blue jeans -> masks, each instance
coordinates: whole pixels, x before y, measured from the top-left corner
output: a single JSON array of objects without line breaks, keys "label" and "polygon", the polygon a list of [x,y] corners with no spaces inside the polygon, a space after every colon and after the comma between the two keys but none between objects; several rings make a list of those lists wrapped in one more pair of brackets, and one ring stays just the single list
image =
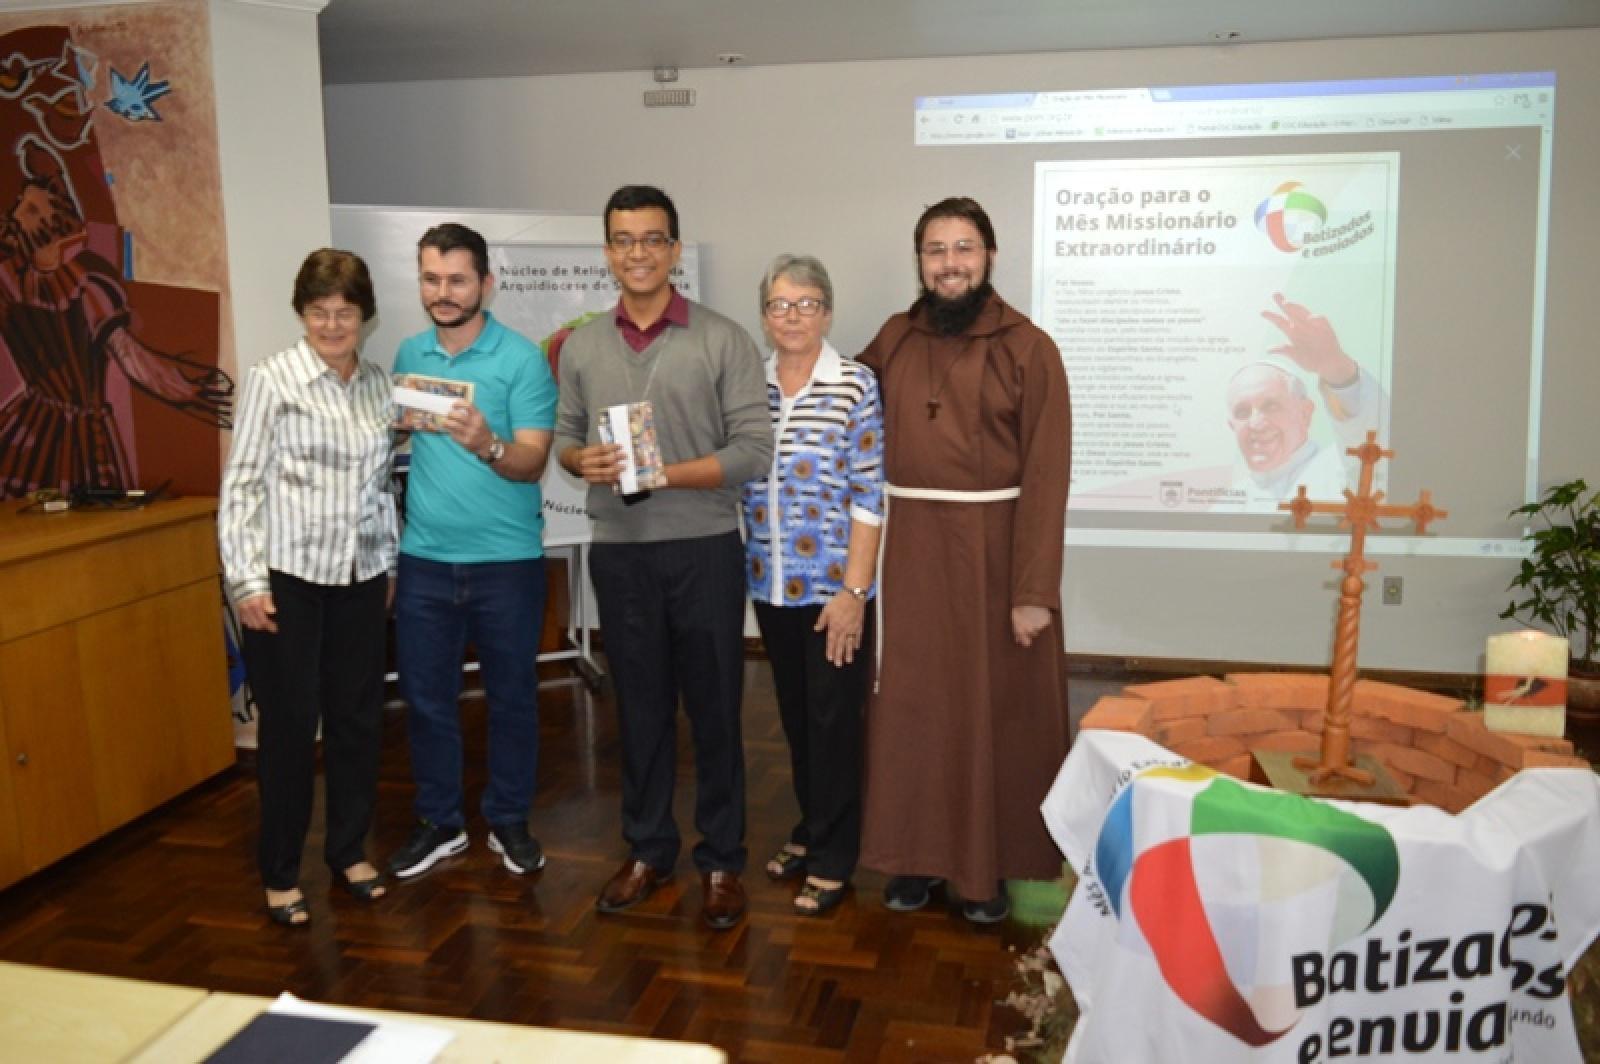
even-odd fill
[{"label": "blue jeans", "polygon": [[477,652],[488,708],[488,780],[480,811],[491,826],[526,822],[534,796],[538,755],[537,658],[546,592],[545,560],[459,564],[436,562],[401,553],[396,601],[396,631],[400,694],[408,704],[408,729],[417,816],[449,829],[463,826],[462,747],[458,702],[465,645],[470,640]]}]

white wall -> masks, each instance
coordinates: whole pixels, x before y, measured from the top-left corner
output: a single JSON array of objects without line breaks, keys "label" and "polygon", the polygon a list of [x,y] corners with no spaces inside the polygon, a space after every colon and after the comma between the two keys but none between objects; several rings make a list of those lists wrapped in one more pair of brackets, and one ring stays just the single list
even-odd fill
[{"label": "white wall", "polygon": [[[1590,202],[1600,166],[1600,30],[1494,34],[686,71],[679,84],[699,93],[693,109],[644,109],[639,94],[651,84],[647,73],[327,87],[325,95],[331,189],[336,202],[597,213],[613,187],[631,182],[658,184],[674,195],[687,237],[701,242],[705,300],[756,332],[755,283],[770,256],[784,249],[818,254],[831,270],[838,299],[833,337],[842,351],[858,350],[888,314],[907,305],[915,292],[909,233],[922,206],[951,193],[975,194],[993,214],[1002,247],[995,280],[1000,292],[1026,310],[1031,203],[1026,195],[985,198],[985,188],[950,187],[957,176],[971,173],[973,148],[916,149],[911,141],[914,97],[956,93],[1555,69],[1558,91],[1542,473],[1546,482],[1586,474],[1600,482],[1600,420],[1589,413],[1600,390],[1591,326],[1591,250],[1600,245],[1600,210]],[[1312,663],[1328,658],[1333,608],[1325,557],[1074,548],[1067,553],[1068,648],[1079,652]],[[1406,577],[1406,605],[1365,610],[1364,665],[1449,671],[1476,669],[1485,635],[1497,630],[1509,565],[1475,559],[1386,559],[1382,573]],[[1504,352],[1441,352],[1463,363]],[[1461,425],[1460,432],[1494,432],[1493,425]]]},{"label": "white wall", "polygon": [[316,17],[327,0],[210,0],[209,7],[232,306],[222,308],[224,328],[231,321],[240,370],[289,345],[301,332],[290,305],[294,276],[307,253],[330,244],[329,191],[325,151]]}]

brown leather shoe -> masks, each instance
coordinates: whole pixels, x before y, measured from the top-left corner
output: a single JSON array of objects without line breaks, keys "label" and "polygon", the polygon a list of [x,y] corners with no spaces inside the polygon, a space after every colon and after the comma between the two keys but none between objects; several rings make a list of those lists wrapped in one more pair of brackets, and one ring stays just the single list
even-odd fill
[{"label": "brown leather shoe", "polygon": [[704,897],[702,914],[707,924],[714,929],[721,930],[733,927],[744,917],[746,906],[746,896],[737,872],[718,870],[702,874]]},{"label": "brown leather shoe", "polygon": [[645,900],[661,885],[671,880],[673,873],[659,871],[643,861],[629,858],[606,884],[598,896],[596,907],[601,913],[614,913],[626,910]]}]

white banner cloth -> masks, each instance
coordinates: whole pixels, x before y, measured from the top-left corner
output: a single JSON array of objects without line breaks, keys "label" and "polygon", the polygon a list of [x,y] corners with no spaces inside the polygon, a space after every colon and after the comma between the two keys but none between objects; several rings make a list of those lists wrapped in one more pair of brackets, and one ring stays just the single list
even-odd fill
[{"label": "white banner cloth", "polygon": [[1582,1064],[1564,978],[1600,928],[1600,777],[1581,769],[1526,769],[1462,813],[1308,799],[1242,783],[1199,766],[1136,734],[1088,730],[1080,735],[1042,807],[1048,828],[1081,879],[1050,945],[1083,1013],[1064,1059],[1075,1064],[1267,1064],[1351,1060]]}]

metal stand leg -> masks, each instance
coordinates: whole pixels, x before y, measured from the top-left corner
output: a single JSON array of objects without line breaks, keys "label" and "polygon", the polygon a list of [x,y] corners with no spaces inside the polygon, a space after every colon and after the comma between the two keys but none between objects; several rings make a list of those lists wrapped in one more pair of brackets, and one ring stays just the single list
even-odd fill
[{"label": "metal stand leg", "polygon": [[[569,619],[566,631],[567,648],[540,654],[537,660],[541,663],[561,661],[570,661],[578,675],[575,679],[581,680],[592,693],[598,693],[605,676],[593,655],[591,628],[588,622],[588,603],[584,593],[588,563],[589,544],[577,543],[552,549],[571,552],[567,569],[569,612]],[[573,682],[573,678],[563,678],[544,682],[541,686]]]}]

